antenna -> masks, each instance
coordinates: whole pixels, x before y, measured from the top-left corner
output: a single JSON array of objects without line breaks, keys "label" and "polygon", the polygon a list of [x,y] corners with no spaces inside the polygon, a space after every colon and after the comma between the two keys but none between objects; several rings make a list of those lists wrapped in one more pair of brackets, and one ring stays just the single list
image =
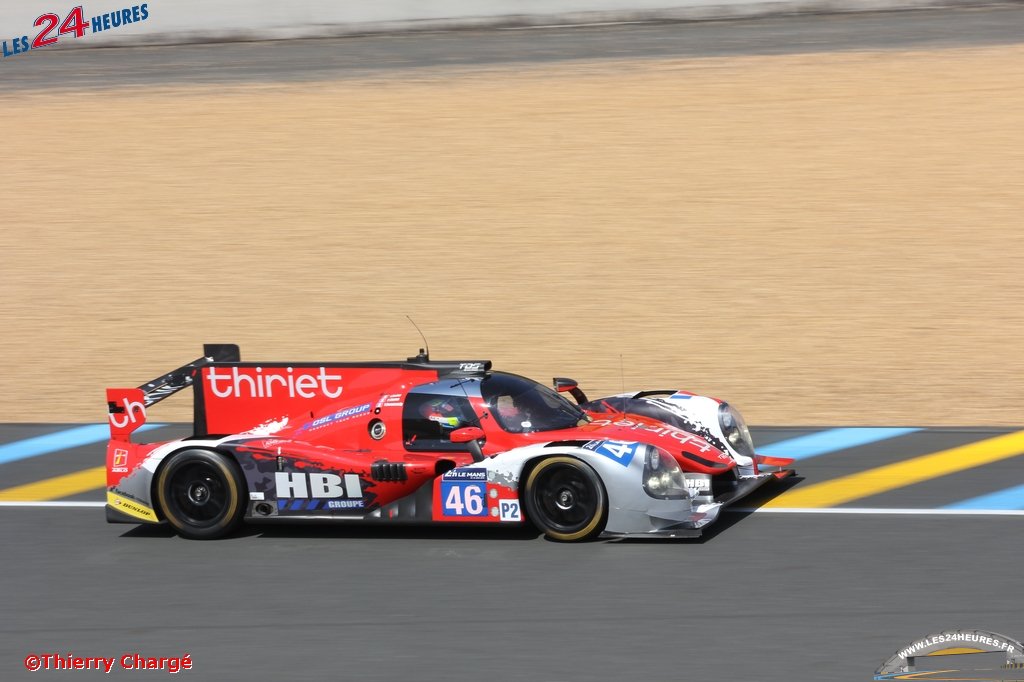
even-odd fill
[{"label": "antenna", "polygon": [[[426,352],[427,359],[429,359],[430,352],[429,349],[429,345],[424,335],[418,326],[412,318],[408,314],[406,317],[415,328],[423,340]],[[421,353],[424,351],[421,349]]]}]

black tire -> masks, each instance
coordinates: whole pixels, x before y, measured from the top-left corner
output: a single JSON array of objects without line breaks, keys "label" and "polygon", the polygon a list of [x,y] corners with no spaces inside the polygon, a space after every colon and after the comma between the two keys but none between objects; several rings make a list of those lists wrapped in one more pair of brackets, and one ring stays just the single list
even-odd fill
[{"label": "black tire", "polygon": [[232,531],[239,523],[245,507],[243,492],[246,488],[238,467],[232,460],[218,453],[206,450],[188,450],[174,454],[161,469],[156,482],[157,501],[165,518],[180,535],[192,539],[213,539],[222,537]]},{"label": "black tire", "polygon": [[575,458],[566,456],[557,456],[543,460],[533,468],[528,477],[525,486],[525,506],[528,518],[550,539],[565,542],[586,540],[597,536],[603,531],[607,518],[607,496],[600,478],[590,466]]}]

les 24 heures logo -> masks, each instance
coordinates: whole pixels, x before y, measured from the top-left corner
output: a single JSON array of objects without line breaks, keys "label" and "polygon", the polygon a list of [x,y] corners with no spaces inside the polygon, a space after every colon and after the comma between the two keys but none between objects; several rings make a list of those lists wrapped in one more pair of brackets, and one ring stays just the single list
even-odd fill
[{"label": "les 24 heures logo", "polygon": [[897,650],[875,673],[873,680],[969,680],[977,682],[1007,682],[1024,680],[1024,646],[1018,641],[1001,634],[980,630],[952,630],[929,635]]}]

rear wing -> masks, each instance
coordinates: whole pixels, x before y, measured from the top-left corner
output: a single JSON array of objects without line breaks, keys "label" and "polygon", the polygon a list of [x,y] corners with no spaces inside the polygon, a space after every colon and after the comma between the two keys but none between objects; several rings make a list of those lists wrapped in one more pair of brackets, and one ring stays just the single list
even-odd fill
[{"label": "rear wing", "polygon": [[185,365],[152,380],[136,388],[108,388],[106,392],[108,417],[111,439],[128,440],[130,434],[146,422],[146,409],[185,388],[192,386],[198,369],[214,362],[240,362],[240,350],[237,344],[204,344],[203,356]]}]

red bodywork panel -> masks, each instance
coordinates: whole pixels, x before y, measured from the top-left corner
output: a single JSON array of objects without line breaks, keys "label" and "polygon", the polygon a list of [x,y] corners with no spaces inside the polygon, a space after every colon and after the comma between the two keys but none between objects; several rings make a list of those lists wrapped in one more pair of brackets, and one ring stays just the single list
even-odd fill
[{"label": "red bodywork panel", "polygon": [[[197,392],[206,434],[230,434],[248,431],[262,424],[288,419],[287,430],[292,431],[311,421],[334,414],[344,409],[370,405],[367,413],[400,410],[405,393],[412,387],[439,379],[437,371],[391,368],[320,365],[311,366],[251,364],[224,366],[212,365],[200,369]],[[345,445],[352,447],[355,421],[350,421],[339,435]]]},{"label": "red bodywork panel", "polygon": [[[437,370],[326,364],[216,363],[195,370],[198,434],[226,435],[252,433],[286,445],[286,453],[336,468],[363,469],[374,460],[402,461],[412,465],[446,459],[461,464],[472,462],[467,452],[410,452],[402,436],[402,409],[409,389],[438,380]],[[592,413],[593,422],[569,429],[523,433],[507,433],[488,412],[478,395],[470,400],[486,436],[482,452],[491,454],[533,443],[555,441],[587,441],[600,439],[647,442],[673,454],[685,471],[719,474],[734,467],[732,458],[699,436],[647,417],[629,414]],[[138,389],[108,389],[108,403],[116,403],[123,411],[109,416],[114,449],[128,449],[128,435],[146,421],[142,392]],[[383,434],[376,437],[367,426],[371,422],[381,422]]]}]

